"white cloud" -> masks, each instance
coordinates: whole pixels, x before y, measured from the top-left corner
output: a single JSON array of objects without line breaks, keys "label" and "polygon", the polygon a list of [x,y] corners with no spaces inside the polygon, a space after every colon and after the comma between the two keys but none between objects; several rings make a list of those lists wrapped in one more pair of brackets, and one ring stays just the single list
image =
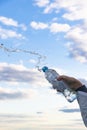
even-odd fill
[{"label": "white cloud", "polygon": [[[3,17],[5,16],[0,16],[0,24],[1,22],[4,26],[4,29],[1,25],[0,28],[0,37],[1,39],[14,38],[20,38],[24,39],[25,38],[22,34],[17,32],[17,31],[14,30],[14,28],[10,29],[8,29],[5,27],[7,26],[11,27],[20,28],[25,31],[27,30],[27,29],[26,25],[22,24],[20,24],[16,21],[11,18]],[[6,26],[5,26],[5,25],[6,25]]]},{"label": "white cloud", "polygon": [[4,29],[1,27],[0,28],[0,38],[4,39],[11,38],[20,38],[24,39],[24,37],[22,36],[23,35],[12,30]]},{"label": "white cloud", "polygon": [[49,3],[51,4],[47,5],[43,12],[43,13],[48,14],[46,13],[51,13],[55,8],[57,13],[59,10],[58,11],[59,8],[57,3],[55,2],[53,3]]},{"label": "white cloud", "polygon": [[35,4],[40,7],[43,7],[49,4],[50,0],[35,0]]},{"label": "white cloud", "polygon": [[[79,61],[83,63],[87,63],[87,30],[86,32],[87,28],[87,0],[82,0],[84,1],[78,0],[53,0],[55,1],[50,1],[48,4],[43,7],[43,12],[47,14],[48,13],[59,13],[60,17],[58,17],[62,20],[68,19],[67,23],[71,21],[73,21],[73,26],[71,23],[71,27],[67,24],[62,24],[61,22],[59,23],[54,22],[49,25],[48,28],[52,33],[64,32],[66,33],[64,38],[66,38],[70,41],[72,41],[69,46],[67,44],[67,46],[69,50],[69,56],[74,58]],[[75,23],[74,21],[76,21],[79,20],[81,21]],[[40,8],[42,7],[40,6],[39,6]],[[63,13],[62,11],[63,8]],[[78,24],[79,22],[79,26]]]},{"label": "white cloud", "polygon": [[54,33],[63,32],[67,32],[70,28],[71,27],[67,24],[62,24],[56,23],[52,23],[50,27],[49,27],[51,32]]},{"label": "white cloud", "polygon": [[16,21],[11,18],[3,17],[5,16],[0,16],[0,22],[5,25],[10,26],[17,27],[21,27],[21,29],[26,30],[27,29],[25,25],[24,24],[20,24]]},{"label": "white cloud", "polygon": [[16,90],[4,88],[0,87],[0,100],[8,100],[19,99],[28,98],[32,98],[37,95],[37,91],[33,89],[18,89]]},{"label": "white cloud", "polygon": [[[42,12],[47,13],[52,13],[54,10],[55,13],[59,13],[62,8],[63,10],[64,8],[65,12],[62,16],[62,17],[67,19],[70,20],[76,20],[83,19],[87,19],[87,14],[86,16],[87,8],[87,0],[82,0],[84,1],[78,0],[55,0],[52,2],[50,2],[46,5],[44,5],[44,11]],[[43,6],[39,6],[39,4],[36,5],[40,7],[41,7]]]},{"label": "white cloud", "polygon": [[68,8],[68,13],[66,13],[62,16],[65,18],[71,20],[76,20],[83,19],[87,19],[87,14],[86,16],[87,8],[87,1],[86,0],[82,1],[78,0],[77,1],[73,0],[71,0],[71,2],[68,1],[65,7],[65,9]]},{"label": "white cloud", "polygon": [[0,16],[0,22],[1,22],[6,25],[11,26],[19,27],[18,26],[18,22],[13,20],[12,18],[8,18],[6,17]]},{"label": "white cloud", "polygon": [[78,61],[82,63],[87,63],[87,51],[83,50],[80,46],[80,44],[77,48],[76,44],[72,43],[68,44],[67,43],[68,52],[69,50],[68,55],[69,57],[74,58]]},{"label": "white cloud", "polygon": [[71,30],[69,30],[69,31],[66,35],[67,38],[71,40],[75,43],[76,43],[76,47],[77,47],[85,51],[87,51],[87,41],[86,43],[87,39],[87,32],[85,32],[85,28],[81,27],[82,26],[79,26],[71,28]]},{"label": "white cloud", "polygon": [[9,64],[5,62],[1,62],[3,63],[0,63],[0,70],[3,70],[4,67],[14,68],[16,70],[22,71],[26,71],[28,69],[26,67],[21,64]]},{"label": "white cloud", "polygon": [[72,27],[71,30],[70,29],[66,35],[66,39],[67,38],[73,42],[67,44],[67,46],[69,50],[69,56],[74,58],[79,61],[83,63],[87,63],[87,32],[85,31],[87,27],[86,23],[85,25],[83,24],[82,26],[80,25],[76,27]]},{"label": "white cloud", "polygon": [[4,63],[0,63],[0,71],[1,75],[0,77],[0,81],[9,82],[27,83],[33,86],[48,86],[48,83],[45,78],[42,72],[40,72],[35,69],[29,69],[25,67],[22,65],[12,64]]},{"label": "white cloud", "polygon": [[86,57],[85,57],[81,55],[77,54],[77,56],[76,54],[74,58],[82,63],[87,63],[87,61]]},{"label": "white cloud", "polygon": [[38,22],[32,21],[30,24],[31,27],[37,30],[40,29],[44,29],[48,28],[48,24],[42,23],[43,22]]},{"label": "white cloud", "polygon": [[55,33],[62,32],[66,32],[70,30],[70,26],[68,24],[64,24],[53,22],[51,24],[47,24],[45,23],[32,21],[30,24],[31,27],[37,30],[40,29],[49,29],[51,31],[49,32]]}]

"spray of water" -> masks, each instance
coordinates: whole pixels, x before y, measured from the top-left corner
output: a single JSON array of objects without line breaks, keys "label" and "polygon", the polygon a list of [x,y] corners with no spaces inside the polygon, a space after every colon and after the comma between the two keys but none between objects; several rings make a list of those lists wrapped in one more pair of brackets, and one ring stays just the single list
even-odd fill
[{"label": "spray of water", "polygon": [[41,71],[40,66],[41,62],[45,60],[46,58],[46,56],[44,56],[36,52],[27,50],[19,49],[13,49],[5,47],[4,44],[0,44],[0,49],[3,49],[5,52],[16,53],[14,52],[18,53],[22,52],[25,53],[29,53],[29,54],[37,56],[37,62],[35,66],[39,71]]}]

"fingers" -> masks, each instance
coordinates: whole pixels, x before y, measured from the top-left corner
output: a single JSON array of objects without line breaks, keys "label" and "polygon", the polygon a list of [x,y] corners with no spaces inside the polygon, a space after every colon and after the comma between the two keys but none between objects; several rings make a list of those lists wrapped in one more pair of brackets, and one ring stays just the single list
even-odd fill
[{"label": "fingers", "polygon": [[72,78],[64,75],[62,75],[58,77],[57,80],[60,81],[62,81],[60,80],[64,81],[70,88],[72,83]]},{"label": "fingers", "polygon": [[60,76],[56,79],[60,81],[61,80],[67,81],[70,80],[70,77],[63,75]]},{"label": "fingers", "polygon": [[71,89],[75,90],[83,85],[82,84],[79,80],[78,80],[72,77],[67,76],[63,75],[60,76],[56,79],[60,81],[61,81],[61,80],[65,82]]}]

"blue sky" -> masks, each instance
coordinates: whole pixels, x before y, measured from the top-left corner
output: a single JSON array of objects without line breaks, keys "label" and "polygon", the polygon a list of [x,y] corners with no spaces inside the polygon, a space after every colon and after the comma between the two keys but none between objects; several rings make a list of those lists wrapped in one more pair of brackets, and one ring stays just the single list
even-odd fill
[{"label": "blue sky", "polygon": [[[3,130],[30,130],[70,130],[75,129],[84,130],[86,129],[82,121],[79,108],[77,101],[74,101],[72,104],[67,102],[65,98],[52,89],[50,84],[46,80],[43,73],[38,71],[36,67],[37,65],[41,68],[44,64],[45,65],[56,70],[59,74],[64,74],[75,77],[79,79],[84,83],[87,84],[87,42],[86,44],[87,38],[87,1],[75,0],[0,0],[0,128]],[[39,60],[40,57],[42,61],[38,64]],[[8,52],[14,50],[16,52]]]}]

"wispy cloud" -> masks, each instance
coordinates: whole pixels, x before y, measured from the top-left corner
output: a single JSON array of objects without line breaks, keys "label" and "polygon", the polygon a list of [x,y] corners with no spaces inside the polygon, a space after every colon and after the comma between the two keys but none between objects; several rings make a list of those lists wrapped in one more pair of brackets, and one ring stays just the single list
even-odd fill
[{"label": "wispy cloud", "polygon": [[18,27],[18,22],[13,20],[12,18],[8,18],[3,16],[0,16],[0,22],[4,24],[9,26],[13,26]]},{"label": "wispy cloud", "polygon": [[50,1],[51,0],[43,0],[45,1],[41,0],[35,0],[35,4],[40,7],[44,7],[48,5]]},{"label": "wispy cloud", "polygon": [[39,7],[44,7],[44,11],[42,12],[47,13],[53,13],[51,12],[59,13],[62,8],[63,10],[64,8],[65,12],[62,16],[63,17],[70,20],[86,19],[87,19],[87,15],[86,14],[87,10],[86,6],[87,2],[86,0],[83,1],[77,0],[78,1],[74,0],[70,0],[72,1],[66,0],[61,0],[63,1],[59,0],[55,0],[51,2],[52,1],[47,1],[46,4],[42,4],[43,5],[45,6],[40,6],[41,4],[40,4],[40,0],[35,0],[36,5]]},{"label": "wispy cloud", "polygon": [[69,30],[69,31],[66,35],[65,37],[69,39],[71,41],[73,41],[66,44],[66,45],[69,51],[69,56],[76,59],[77,60],[83,63],[87,63],[87,41],[86,43],[87,39],[86,35],[87,36],[86,30],[87,26],[86,22],[85,24],[82,25],[84,26],[80,25],[76,27],[76,26],[71,28],[71,30]]},{"label": "wispy cloud", "polygon": [[0,22],[5,25],[10,26],[17,27],[21,27],[21,29],[26,30],[27,29],[25,25],[23,24],[19,24],[18,21],[13,20],[12,18],[8,18],[3,16],[0,16]]},{"label": "wispy cloud", "polygon": [[5,89],[2,90],[2,88],[0,88],[0,100],[8,100],[19,99],[26,98],[27,97],[27,93],[26,93],[19,91],[13,91],[9,90],[9,91]]},{"label": "wispy cloud", "polygon": [[[45,14],[52,13],[59,14],[60,16],[61,21],[63,21],[67,20],[67,24],[66,23],[51,23],[51,25],[49,25],[49,29],[51,33],[54,33],[65,32],[65,34],[64,38],[68,40],[70,42],[66,45],[68,49],[68,55],[73,58],[77,60],[82,63],[87,63],[87,32],[86,33],[87,27],[87,14],[86,16],[87,8],[87,2],[86,0],[82,1],[78,0],[58,0],[50,1],[46,4],[42,4],[45,6],[40,6],[40,4],[37,4],[41,1],[37,0],[39,1],[35,1],[35,2],[38,7],[43,9],[43,13]],[[68,23],[71,23],[69,22],[73,22],[73,24],[69,25]],[[62,14],[62,10],[64,10],[63,12]]]},{"label": "wispy cloud", "polygon": [[58,110],[66,113],[67,113],[80,112],[80,110],[76,108],[77,109],[62,109]]},{"label": "wispy cloud", "polygon": [[23,30],[24,31],[28,30],[27,29],[26,25],[24,24],[19,24],[18,21],[14,20],[14,19],[2,16],[0,16],[0,38],[3,39],[11,38],[24,39],[25,38],[19,30],[19,28]]},{"label": "wispy cloud", "polygon": [[44,29],[48,28],[48,25],[42,22],[38,22],[32,21],[30,24],[31,27],[37,30],[40,29]]},{"label": "wispy cloud", "polygon": [[[57,116],[59,115],[55,116],[57,117],[53,119],[51,113],[49,116],[49,119],[47,115],[31,115],[15,114],[0,114],[0,127],[2,130],[6,130],[7,128],[11,130],[13,127],[14,129],[15,130],[21,129],[24,130],[42,130],[40,129],[45,130],[45,129],[48,130],[59,130],[57,129],[62,130],[62,129],[65,130],[69,129],[73,130],[74,127],[74,130],[77,130],[77,127],[78,126],[78,129],[82,130],[85,129],[81,127],[82,123],[81,125],[81,120],[74,120],[72,124],[71,121],[68,120],[69,123],[67,125],[66,122],[63,124],[62,125],[63,120],[62,118],[62,121],[59,121],[59,118]],[[72,129],[72,125],[73,124],[76,124],[75,123],[76,121],[77,125],[74,125],[73,126],[73,127]],[[54,119],[57,119],[57,121],[55,120]]]},{"label": "wispy cloud", "polygon": [[66,31],[70,30],[70,26],[67,24],[56,23],[52,23],[49,27],[50,28],[50,32],[54,33],[63,32],[68,32]]},{"label": "wispy cloud", "polygon": [[40,86],[44,85],[42,86],[47,86],[48,84],[48,82],[46,81],[44,76],[43,73],[40,72],[35,69],[29,69],[24,66],[20,64],[19,65],[15,64],[0,63],[0,81],[13,82],[21,82],[30,83],[28,84],[36,86]]},{"label": "wispy cloud", "polygon": [[22,99],[32,98],[37,95],[37,91],[33,89],[21,89],[21,88],[17,90],[15,90],[8,88],[10,89],[0,87],[0,100],[9,100]]},{"label": "wispy cloud", "polygon": [[[64,18],[68,19],[68,20],[72,20],[73,21],[73,20],[87,19],[87,15],[86,15],[87,8],[86,7],[87,7],[87,1],[85,0],[84,1],[77,0],[77,1],[73,0],[70,1],[68,0],[68,2],[66,2],[66,0],[63,0],[64,3],[66,2],[65,7],[64,7],[65,9],[68,8],[67,12],[63,15]],[[62,4],[61,4],[62,5]],[[64,5],[64,4],[63,5]],[[62,7],[62,6],[61,6]]]},{"label": "wispy cloud", "polygon": [[87,44],[86,42],[87,40],[87,36],[86,38],[87,33],[85,31],[87,27],[86,21],[83,25],[84,26],[80,26],[80,25],[76,27],[77,26],[72,27],[74,26],[71,27],[71,26],[67,24],[63,24],[56,22],[57,23],[53,22],[50,24],[49,23],[47,24],[45,23],[32,21],[30,24],[31,27],[36,30],[49,29],[50,32],[54,34],[60,33],[63,32],[65,33],[65,37],[64,38],[68,39],[68,40],[73,42],[68,42],[66,45],[66,46],[68,50],[68,56],[74,58],[79,61],[83,63],[87,63],[87,46],[86,48]]},{"label": "wispy cloud", "polygon": [[30,24],[31,27],[36,30],[38,30],[42,29],[40,30],[45,29],[49,29],[50,32],[55,34],[61,32],[68,32],[70,30],[70,26],[67,24],[63,24],[55,22],[50,23],[52,24],[48,23],[38,22],[32,21]]},{"label": "wispy cloud", "polygon": [[24,39],[25,38],[21,35],[23,34],[17,33],[17,32],[10,29],[5,29],[1,27],[0,28],[0,37],[1,39],[14,38],[20,38]]}]

